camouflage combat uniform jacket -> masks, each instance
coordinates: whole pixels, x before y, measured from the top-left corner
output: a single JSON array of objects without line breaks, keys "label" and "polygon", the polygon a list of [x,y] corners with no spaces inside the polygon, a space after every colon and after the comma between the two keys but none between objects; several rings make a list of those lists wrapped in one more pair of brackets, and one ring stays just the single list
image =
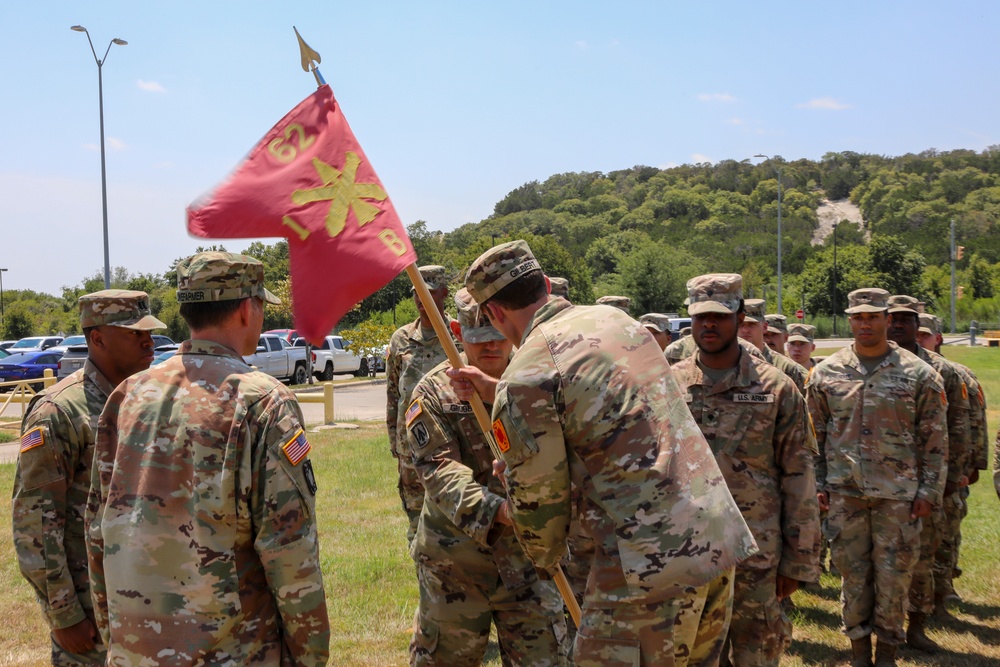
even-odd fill
[{"label": "camouflage combat uniform jacket", "polygon": [[814,368],[807,384],[807,401],[817,439],[818,453],[815,466],[818,489],[843,495],[905,501],[922,498],[934,505],[940,502],[945,482],[947,447],[945,416],[947,402],[940,374],[917,357],[889,341],[890,353],[872,373],[868,372],[851,345],[832,354]]},{"label": "camouflage combat uniform jacket", "polygon": [[806,380],[809,371],[789,357],[785,355],[775,352],[765,345],[762,354],[766,361],[791,379],[804,397]]},{"label": "camouflage combat uniform jacket", "polygon": [[942,356],[918,346],[916,355],[939,373],[942,379],[948,404],[946,413],[948,445],[946,484],[952,491],[957,489],[963,475],[967,454],[971,446],[971,411],[969,389],[957,367]]},{"label": "camouflage combat uniform jacket", "polygon": [[406,414],[405,424],[415,464],[426,491],[417,534],[411,545],[411,554],[415,561],[452,579],[495,583],[498,572],[506,589],[512,590],[536,580],[535,570],[517,543],[513,531],[493,521],[506,496],[501,483],[492,471],[493,455],[469,404],[457,398],[445,372],[452,367],[447,362],[440,364],[422,379],[413,392],[411,405]]},{"label": "camouflage combat uniform jacket", "polygon": [[[680,391],[658,345],[637,321],[611,308],[573,306],[563,300],[551,300],[534,314],[519,348],[497,387],[493,426],[507,469],[508,492],[520,542],[536,567],[550,572],[563,555],[570,522],[582,522],[596,547],[583,608],[610,608],[682,596],[694,586],[704,585],[756,551],[756,546],[708,446],[686,407]],[[571,501],[571,491],[583,500],[577,508]]]},{"label": "camouflage combat uniform jacket", "polygon": [[813,461],[816,451],[803,398],[789,378],[774,367],[747,354],[741,354],[736,370],[714,386],[698,365],[696,354],[674,366],[673,371],[694,419],[699,425],[715,455],[727,484],[758,544],[761,552],[740,564],[740,568],[763,569],[777,568],[777,573],[804,582],[818,581],[819,575],[820,524]]},{"label": "camouflage combat uniform jacket", "polygon": [[974,470],[988,470],[989,434],[987,422],[987,408],[984,393],[982,387],[974,373],[967,367],[952,360],[950,363],[956,368],[966,385],[969,397],[970,410],[969,437],[968,446],[963,457],[962,470],[964,475],[971,475]]},{"label": "camouflage combat uniform jacket", "polygon": [[22,573],[31,584],[50,626],[56,629],[69,627],[84,620],[92,609],[84,530],[84,515],[88,496],[98,417],[114,387],[88,359],[83,367],[34,398],[29,405],[22,426],[23,434],[41,428],[42,444],[20,453],[16,470],[12,507],[14,543]]},{"label": "camouflage combat uniform jacket", "polygon": [[113,392],[100,419],[87,519],[89,561],[97,621],[109,652],[109,664],[155,665],[205,664],[324,665],[328,658],[329,631],[315,520],[315,486],[300,409],[291,392],[270,376],[252,371],[233,350],[213,342],[196,340],[183,343],[175,357],[125,381]]}]

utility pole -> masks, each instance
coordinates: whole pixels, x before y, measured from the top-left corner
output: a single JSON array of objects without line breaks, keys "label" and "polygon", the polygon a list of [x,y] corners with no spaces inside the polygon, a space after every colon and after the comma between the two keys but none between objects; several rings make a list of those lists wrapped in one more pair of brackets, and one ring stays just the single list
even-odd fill
[{"label": "utility pole", "polygon": [[955,224],[953,219],[950,223],[950,254],[951,282],[950,331],[952,334],[956,333],[956,302],[957,298],[956,285],[955,262],[956,258],[955,253]]},{"label": "utility pole", "polygon": [[837,290],[837,229],[839,222],[835,222],[833,229],[833,270],[831,290],[831,298],[833,322],[833,337],[837,338],[837,298],[836,300]]}]

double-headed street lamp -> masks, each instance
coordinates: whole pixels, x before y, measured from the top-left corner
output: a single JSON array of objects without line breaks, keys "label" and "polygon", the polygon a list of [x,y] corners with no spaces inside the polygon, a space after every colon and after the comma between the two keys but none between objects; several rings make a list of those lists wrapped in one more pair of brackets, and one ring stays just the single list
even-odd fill
[{"label": "double-headed street lamp", "polygon": [[[778,177],[777,223],[777,313],[783,313],[782,306],[782,218],[781,214],[782,192],[781,169],[772,165]],[[763,154],[755,154],[754,158],[763,158],[770,160],[770,156]]]},{"label": "double-headed street lamp", "polygon": [[81,25],[71,26],[71,30],[85,33],[87,37],[98,68],[99,92],[100,136],[103,218],[104,258],[104,267],[105,289],[110,289],[110,271],[108,221],[105,146],[103,108],[103,91],[102,68],[112,45],[127,45],[127,41],[114,37],[109,43],[103,58],[98,58],[88,31]]}]

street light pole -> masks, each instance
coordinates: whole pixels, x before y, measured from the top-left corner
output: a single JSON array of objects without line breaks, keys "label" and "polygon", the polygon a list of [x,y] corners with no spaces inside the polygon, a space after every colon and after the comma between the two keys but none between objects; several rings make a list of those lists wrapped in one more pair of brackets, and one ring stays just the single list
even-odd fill
[{"label": "street light pole", "polygon": [[833,271],[831,293],[832,310],[833,320],[833,337],[837,337],[837,303],[836,299],[837,287],[837,229],[839,222],[835,222],[833,229]]},{"label": "street light pole", "polygon": [[[783,315],[782,302],[782,173],[780,169],[771,165],[777,174],[778,186],[777,213],[777,312]],[[761,154],[757,154],[753,157],[771,159],[768,155]]]},{"label": "street light pole", "polygon": [[2,277],[2,273],[9,270],[6,268],[0,268],[0,327],[3,327],[5,322],[4,315],[3,294]]},{"label": "street light pole", "polygon": [[106,161],[103,104],[103,88],[102,69],[112,45],[127,45],[127,41],[114,37],[109,43],[103,58],[99,59],[96,54],[90,35],[86,28],[80,25],[71,26],[71,30],[86,33],[98,69],[99,93],[100,142],[102,190],[103,224],[104,258],[104,274],[105,290],[110,288],[109,232],[108,227],[107,190],[106,179]]}]

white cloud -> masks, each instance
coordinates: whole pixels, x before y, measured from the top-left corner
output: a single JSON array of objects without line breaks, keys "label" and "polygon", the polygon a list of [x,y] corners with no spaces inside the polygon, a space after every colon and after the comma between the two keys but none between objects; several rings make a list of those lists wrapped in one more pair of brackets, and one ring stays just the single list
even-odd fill
[{"label": "white cloud", "polygon": [[851,105],[839,101],[831,97],[822,97],[818,98],[814,98],[805,103],[796,104],[795,108],[806,109],[835,110],[843,110],[851,108]]},{"label": "white cloud", "polygon": [[711,163],[715,162],[711,158],[703,154],[697,153],[692,154],[691,158],[694,164],[707,163]]},{"label": "white cloud", "polygon": [[728,93],[701,93],[696,96],[699,101],[706,102],[716,102],[731,103],[736,101],[736,98],[732,95]]},{"label": "white cloud", "polygon": [[125,143],[119,139],[112,137],[107,137],[107,145],[109,149],[117,151],[123,150],[127,147]]},{"label": "white cloud", "polygon": [[726,124],[741,126],[745,124],[743,119],[737,117],[733,117],[725,121]]},{"label": "white cloud", "polygon": [[166,91],[162,85],[154,81],[145,81],[141,79],[137,81],[137,87],[144,91],[158,93],[165,93]]},{"label": "white cloud", "polygon": [[680,166],[676,162],[668,161],[667,163],[661,164],[656,167],[663,170],[671,169]]}]

